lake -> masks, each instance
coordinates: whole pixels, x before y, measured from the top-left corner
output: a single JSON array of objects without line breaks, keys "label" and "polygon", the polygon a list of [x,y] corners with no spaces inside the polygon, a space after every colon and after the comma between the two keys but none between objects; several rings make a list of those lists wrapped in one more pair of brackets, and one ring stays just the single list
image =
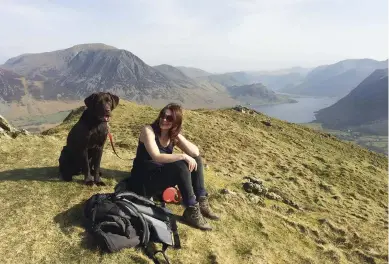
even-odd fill
[{"label": "lake", "polygon": [[314,112],[331,105],[337,102],[341,98],[335,97],[291,97],[299,102],[296,103],[288,104],[268,105],[256,106],[254,104],[250,107],[269,116],[273,117],[290,122],[295,123],[306,123],[315,120]]}]

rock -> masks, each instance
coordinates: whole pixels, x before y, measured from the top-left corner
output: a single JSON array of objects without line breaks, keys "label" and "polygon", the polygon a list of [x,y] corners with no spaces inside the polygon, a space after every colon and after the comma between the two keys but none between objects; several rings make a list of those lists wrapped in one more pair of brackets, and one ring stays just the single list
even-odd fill
[{"label": "rock", "polygon": [[2,136],[8,138],[15,138],[20,135],[30,135],[30,133],[26,130],[24,129],[20,130],[12,126],[4,117],[0,115],[0,136]]},{"label": "rock", "polygon": [[243,106],[242,105],[238,105],[234,107],[233,110],[243,113],[251,114],[255,114],[258,112],[254,110]]},{"label": "rock", "polygon": [[257,195],[266,195],[267,191],[268,191],[267,188],[260,184],[250,182],[246,182],[244,183],[243,184],[243,188],[246,192],[251,193],[253,193]]},{"label": "rock", "polygon": [[20,134],[25,135],[30,135],[30,132],[26,131],[28,130],[23,129],[21,131],[20,129]]},{"label": "rock", "polygon": [[0,127],[0,137],[3,138],[12,139],[6,132],[5,130],[4,132],[4,129]]},{"label": "rock", "polygon": [[244,179],[246,179],[253,183],[259,184],[262,185],[263,181],[260,179],[255,177],[249,176],[245,176]]},{"label": "rock", "polygon": [[17,131],[17,129],[12,126],[4,117],[0,115],[0,128],[1,128],[7,133],[12,133]]},{"label": "rock", "polygon": [[293,201],[286,198],[284,198],[283,201],[284,203],[289,205],[297,209],[300,209],[300,207],[294,202]]},{"label": "rock", "polygon": [[244,183],[243,184],[243,188],[246,192],[251,193],[253,192],[253,188],[254,184],[250,182],[246,182]]},{"label": "rock", "polygon": [[253,194],[248,194],[247,196],[250,202],[251,201],[253,203],[262,205],[266,205],[264,203],[264,198]]},{"label": "rock", "polygon": [[272,126],[272,125],[270,121],[262,121],[260,122],[267,126]]},{"label": "rock", "polygon": [[282,201],[283,200],[281,196],[277,194],[272,192],[268,192],[266,195],[267,198],[270,199],[278,201]]},{"label": "rock", "polygon": [[219,259],[217,254],[214,252],[212,252],[208,257],[209,260],[211,264],[218,264],[221,263],[217,260]]},{"label": "rock", "polygon": [[223,194],[227,194],[236,195],[236,193],[227,189],[222,189],[220,192]]},{"label": "rock", "polygon": [[294,209],[290,208],[287,210],[287,211],[288,214],[292,214],[296,211]]}]

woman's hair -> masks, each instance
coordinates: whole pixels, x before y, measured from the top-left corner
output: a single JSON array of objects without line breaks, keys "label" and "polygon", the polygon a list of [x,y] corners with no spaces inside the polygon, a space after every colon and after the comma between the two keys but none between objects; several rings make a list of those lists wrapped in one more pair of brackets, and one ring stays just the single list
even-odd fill
[{"label": "woman's hair", "polygon": [[182,108],[179,104],[173,103],[169,103],[171,104],[166,105],[160,112],[157,118],[151,125],[155,132],[156,133],[160,136],[161,135],[160,122],[160,118],[165,115],[167,109],[169,109],[172,113],[173,120],[172,122],[172,126],[169,130],[168,134],[170,139],[174,142],[176,141],[176,138],[181,131],[183,113],[182,115]]}]

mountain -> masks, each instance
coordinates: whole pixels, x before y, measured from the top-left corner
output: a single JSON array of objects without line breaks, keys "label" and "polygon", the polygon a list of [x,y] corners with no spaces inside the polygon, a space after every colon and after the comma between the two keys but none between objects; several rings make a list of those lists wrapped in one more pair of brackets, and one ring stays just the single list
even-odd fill
[{"label": "mountain", "polygon": [[231,86],[227,88],[232,97],[242,102],[259,105],[260,104],[278,103],[285,102],[292,103],[297,101],[292,100],[280,95],[278,95],[273,91],[266,88],[267,87],[260,83],[254,83],[254,84],[235,86]]},{"label": "mountain", "polygon": [[220,84],[226,87],[237,85],[244,85],[251,84],[255,83],[255,80],[252,75],[242,71],[238,72],[232,72],[220,74],[216,74],[203,77],[202,78],[212,82],[215,82]]},{"label": "mountain", "polygon": [[[81,100],[94,91],[110,91],[123,98],[145,104],[162,105],[168,102],[178,102],[187,107],[212,107],[232,105],[237,103],[225,92],[225,88],[217,84],[203,83],[199,84],[182,73],[180,78],[168,71],[174,69],[176,73],[180,71],[167,65],[161,66],[158,70],[148,65],[135,55],[128,51],[110,46],[98,43],[96,44],[85,44],[77,45],[67,49],[36,54],[26,54],[10,59],[0,67],[14,72],[25,78],[25,95],[37,100]],[[0,99],[4,96],[0,92]]]},{"label": "mountain", "polygon": [[192,79],[186,75],[179,69],[170,65],[164,64],[160,65],[159,65],[152,67],[164,75],[167,79],[172,80],[181,86],[187,88],[192,88],[197,86],[196,82]]},{"label": "mountain", "polygon": [[177,66],[176,68],[180,70],[182,73],[191,78],[203,77],[208,76],[213,74],[211,73],[207,72],[201,69],[191,67]]},{"label": "mountain", "polygon": [[[388,69],[380,69],[375,71],[371,74],[346,96],[339,100],[338,102],[331,106],[320,110],[316,113],[316,120],[321,123],[326,127],[337,129],[344,129],[344,128],[384,122],[387,125],[388,115]],[[386,125],[386,130],[383,134],[387,135],[388,131]]]},{"label": "mountain", "polygon": [[311,69],[307,68],[297,67],[288,68],[284,69],[268,71],[251,71],[245,72],[250,75],[252,80],[259,82],[263,84],[268,88],[274,91],[277,91],[291,87],[301,83],[304,78]]},{"label": "mountain", "polygon": [[252,77],[256,81],[263,83],[265,86],[274,91],[277,91],[292,87],[299,83],[301,83],[304,78],[304,75],[300,73],[295,72],[291,72],[289,73],[251,73]]},{"label": "mountain", "polygon": [[55,92],[51,98],[62,91],[69,92],[61,95],[69,98],[73,95],[84,97],[94,91],[110,91],[120,96],[137,100],[138,98],[142,101],[142,97],[147,95],[153,98],[164,98],[173,91],[174,84],[170,82],[167,78],[129,51],[116,49],[108,50],[91,50],[81,51],[70,60],[64,73],[54,84]]},{"label": "mountain", "polygon": [[25,93],[24,88],[24,77],[11,71],[0,68],[0,101],[19,101]]},{"label": "mountain", "polygon": [[276,91],[291,87],[301,83],[304,78],[310,69],[298,67],[292,67],[294,68],[283,69],[271,71],[251,71],[229,72],[221,74],[215,74],[204,77],[215,82],[217,82],[225,86],[242,85],[247,85],[257,83],[262,83],[269,89]]},{"label": "mountain", "polygon": [[309,72],[302,82],[302,83],[282,89],[280,91],[287,93],[314,96],[345,96],[362,81],[377,69],[387,68],[388,61],[378,61],[370,59],[353,59],[351,60],[346,60],[333,64],[320,66]]},{"label": "mountain", "polygon": [[[229,108],[219,109],[185,110],[182,133],[199,147],[204,164],[204,177],[212,208],[221,216],[221,221],[209,221],[215,229],[206,233],[179,222],[178,227],[182,248],[177,250],[168,249],[166,253],[172,263],[221,263],[225,264],[246,263],[336,263],[373,263],[382,264],[388,262],[388,158],[350,143],[341,141],[334,137],[302,126],[281,121],[253,111],[239,112]],[[127,263],[152,263],[140,249],[125,249],[113,254],[101,254],[92,238],[87,233],[83,224],[83,210],[86,200],[96,193],[112,193],[116,184],[124,178],[128,177],[136,150],[140,127],[153,121],[160,109],[121,100],[119,106],[114,110],[110,125],[117,152],[125,161],[116,157],[109,143],[105,144],[102,160],[102,173],[107,186],[87,188],[80,183],[82,176],[76,176],[74,182],[63,182],[58,179],[58,158],[70,129],[80,116],[80,108],[74,110],[62,124],[40,135],[25,136],[21,135],[14,139],[0,138],[0,206],[1,238],[8,243],[0,243],[0,263],[104,263],[108,264]],[[178,204],[166,204],[177,215],[181,215],[184,209]],[[256,177],[261,184],[248,183],[247,176]],[[21,236],[21,226],[27,227]],[[249,189],[250,185],[257,188]]]},{"label": "mountain", "polygon": [[66,70],[69,62],[81,51],[116,50],[116,48],[114,47],[99,43],[93,43],[91,44],[82,44],[73,46],[73,47],[62,50],[32,54],[25,54],[9,59],[1,67],[12,70],[17,73],[24,76],[29,79],[41,81],[50,78],[56,77],[62,74],[62,71]]}]

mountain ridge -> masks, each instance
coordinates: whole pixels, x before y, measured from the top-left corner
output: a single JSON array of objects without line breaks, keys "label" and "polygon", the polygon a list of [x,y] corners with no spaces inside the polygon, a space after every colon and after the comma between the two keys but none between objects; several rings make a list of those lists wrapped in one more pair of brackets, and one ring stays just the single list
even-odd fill
[{"label": "mountain ridge", "polygon": [[301,83],[279,90],[286,93],[317,96],[345,96],[362,81],[372,73],[375,69],[387,68],[388,61],[378,61],[371,59],[351,59],[347,60],[343,60],[333,64],[318,66],[308,73]]},{"label": "mountain ridge", "polygon": [[134,54],[129,51],[102,44],[81,44],[66,49],[43,53],[22,55],[8,60],[2,67],[24,76],[26,78],[27,92],[36,99],[53,100],[81,100],[93,91],[107,91],[115,93],[124,98],[146,104],[161,105],[171,101],[181,103],[188,107],[198,106],[203,107],[212,105],[217,106],[225,106],[237,103],[225,92],[225,88],[209,83],[203,82],[199,85],[191,79],[183,80],[167,78],[164,74],[147,64]]},{"label": "mountain ridge", "polygon": [[[315,115],[318,122],[322,123],[324,127],[335,129],[344,129],[348,127],[366,125],[376,122],[387,122],[388,118],[388,68],[384,69],[377,69],[366,78],[347,95],[334,104],[326,108],[319,110]],[[383,134],[387,136],[388,132],[387,127],[386,130]]]}]

